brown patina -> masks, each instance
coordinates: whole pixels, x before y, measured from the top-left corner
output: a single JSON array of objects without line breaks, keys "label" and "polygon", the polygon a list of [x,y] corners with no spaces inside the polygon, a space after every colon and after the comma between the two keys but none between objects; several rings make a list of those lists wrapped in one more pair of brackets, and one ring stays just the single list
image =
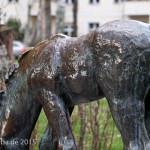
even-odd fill
[{"label": "brown patina", "polygon": [[[51,149],[68,150],[75,150],[77,149],[74,137],[72,133],[69,117],[69,109],[76,105],[97,100],[105,96],[108,101],[112,115],[121,134],[123,141],[125,150],[146,150],[150,149],[150,143],[149,139],[150,133],[149,127],[150,115],[150,104],[149,100],[150,88],[150,26],[147,24],[135,21],[130,21],[123,20],[110,22],[100,27],[94,31],[86,35],[77,38],[73,38],[60,34],[53,36],[39,44],[23,55],[19,62],[19,67],[8,82],[8,94],[6,97],[2,97],[2,112],[0,115],[1,127],[0,125],[1,137],[4,141],[10,141],[13,139],[29,139],[32,131],[41,109],[43,107],[44,111],[56,137],[57,145],[57,149],[55,146],[54,138],[50,138],[49,147]],[[28,145],[22,145],[20,143],[14,147],[10,144],[5,145],[5,148],[10,149],[28,149]],[[13,129],[8,125],[10,118],[13,125]],[[53,135],[50,131],[48,135]]]}]

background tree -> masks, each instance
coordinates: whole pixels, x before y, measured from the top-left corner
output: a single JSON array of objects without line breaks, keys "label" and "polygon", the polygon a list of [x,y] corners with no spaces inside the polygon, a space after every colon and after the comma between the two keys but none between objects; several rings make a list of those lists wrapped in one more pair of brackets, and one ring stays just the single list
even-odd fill
[{"label": "background tree", "polygon": [[51,0],[39,0],[39,7],[37,16],[36,20],[35,25],[32,25],[30,17],[30,13],[31,7],[30,7],[28,15],[29,19],[28,17],[28,23],[27,27],[28,27],[25,33],[25,37],[24,42],[29,46],[34,46],[39,42],[42,40],[49,38],[51,35]]},{"label": "background tree", "polygon": [[63,33],[64,27],[64,21],[65,7],[65,0],[56,0],[57,5],[56,20],[56,33]]},{"label": "background tree", "polygon": [[42,17],[41,22],[41,32],[42,40],[49,38],[51,34],[51,0],[41,0],[41,19]]},{"label": "background tree", "polygon": [[87,119],[86,114],[86,104],[82,104],[78,106],[78,114],[80,115],[78,115],[80,119],[80,135],[78,139],[78,147],[80,150],[84,150],[85,141],[86,129],[87,122],[86,117]]},{"label": "background tree", "polygon": [[26,33],[25,31],[25,36],[24,43],[25,41],[26,45],[31,46],[35,46],[40,40],[41,42],[42,37],[41,39],[41,0],[39,1],[40,5],[39,6],[37,18],[34,27],[31,23],[30,14],[28,16],[29,18],[28,19],[29,23],[28,21],[28,27]]},{"label": "background tree", "polygon": [[[81,150],[88,150],[86,149],[93,150],[111,150],[113,145],[113,149],[122,149],[122,144],[120,136],[117,129],[114,124],[106,99],[102,99],[102,100],[86,104],[83,104],[75,108],[72,115],[71,119],[72,123],[73,132],[75,136],[77,143],[78,149]],[[114,140],[116,145],[113,144]],[[116,134],[115,136],[113,135]]]},{"label": "background tree", "polygon": [[77,34],[77,22],[78,8],[78,0],[74,0],[73,7],[73,30],[74,28],[73,32],[73,36],[75,36],[76,38]]},{"label": "background tree", "polygon": [[14,18],[10,18],[6,23],[6,26],[11,27],[14,35],[15,40],[17,40],[22,41],[24,37],[24,31],[21,27],[21,22],[18,20]]}]

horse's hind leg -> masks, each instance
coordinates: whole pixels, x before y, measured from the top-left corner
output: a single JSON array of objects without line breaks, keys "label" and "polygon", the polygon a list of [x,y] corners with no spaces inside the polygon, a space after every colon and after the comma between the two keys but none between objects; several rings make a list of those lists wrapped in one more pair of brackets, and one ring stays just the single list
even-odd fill
[{"label": "horse's hind leg", "polygon": [[71,128],[69,119],[69,115],[68,110],[64,103],[56,94],[52,93],[49,91],[44,90],[42,97],[42,105],[45,113],[51,126],[52,126],[52,129],[55,133],[57,139],[58,149],[61,150],[76,150],[76,146],[74,136],[73,136]]},{"label": "horse's hind leg", "polygon": [[[133,79],[129,82],[120,83],[116,82],[110,82],[109,86],[108,86],[104,83],[108,83],[108,79],[107,81],[104,81],[103,88],[103,90],[106,96],[109,103],[110,109],[112,113],[115,122],[121,134],[123,141],[125,150],[150,150],[150,143],[148,135],[145,126],[145,122],[144,117],[145,113],[144,94],[146,90],[144,89],[143,91],[144,85],[140,84],[138,86],[134,85]],[[106,91],[108,87],[109,91]]]},{"label": "horse's hind leg", "polygon": [[134,100],[133,97],[129,97],[126,99],[117,99],[115,98],[109,101],[110,108],[114,118],[116,124],[122,136],[124,145],[124,149],[126,150],[130,149],[131,150],[148,150],[150,149],[150,145],[149,140],[145,126],[144,119],[144,102],[141,100],[137,100],[139,99]]},{"label": "horse's hind leg", "polygon": [[[48,124],[46,129],[42,137],[39,145],[39,149],[42,150],[48,150],[48,149],[52,150],[56,150],[57,148],[56,141],[56,137],[50,125]],[[70,107],[68,109],[69,111],[70,117],[73,111],[74,107]]]},{"label": "horse's hind leg", "polygon": [[148,93],[145,98],[145,123],[147,131],[149,137],[150,139],[150,88],[148,92]]}]

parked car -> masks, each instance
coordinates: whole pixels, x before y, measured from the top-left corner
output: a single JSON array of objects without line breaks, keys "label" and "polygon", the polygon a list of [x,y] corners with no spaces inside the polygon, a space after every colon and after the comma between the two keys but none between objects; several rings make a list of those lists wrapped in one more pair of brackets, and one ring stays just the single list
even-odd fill
[{"label": "parked car", "polygon": [[16,58],[18,58],[18,56],[24,52],[25,48],[24,44],[19,41],[13,41],[13,53]]}]

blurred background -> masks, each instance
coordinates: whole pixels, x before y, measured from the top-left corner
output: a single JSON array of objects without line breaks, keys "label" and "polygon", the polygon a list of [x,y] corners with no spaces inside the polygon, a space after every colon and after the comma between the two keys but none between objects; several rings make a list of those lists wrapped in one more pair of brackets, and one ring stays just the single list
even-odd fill
[{"label": "blurred background", "polygon": [[[93,30],[99,26],[105,23],[113,20],[124,19],[130,19],[137,20],[148,23],[150,22],[150,10],[149,8],[150,4],[150,0],[84,0],[80,1],[76,0],[0,0],[0,24],[4,24],[12,28],[14,33],[14,40],[18,40],[25,44],[25,46],[34,46],[38,42],[49,37],[53,34],[59,33],[63,33],[69,36],[80,36],[89,32]],[[15,43],[14,46],[19,45],[19,43]]]},{"label": "blurred background", "polygon": [[[121,19],[127,19],[138,20],[146,23],[150,23],[150,0],[79,0],[12,0],[0,0],[0,51],[3,54],[0,56],[0,60],[6,56],[8,61],[17,63],[18,56],[24,52],[26,47],[33,46],[40,41],[50,37],[52,35],[58,33],[63,33],[69,36],[80,36],[89,32],[109,21]],[[84,104],[76,107],[71,118],[73,131],[75,135],[77,142],[79,150],[119,150],[123,149],[121,137],[116,127],[115,126],[108,107],[107,101],[103,99],[99,101],[88,104]],[[47,120],[43,111],[42,111],[33,133],[32,138],[37,140],[37,145],[31,145],[30,150],[38,150],[38,143],[45,129],[47,124]],[[6,66],[4,62],[0,61],[0,69],[2,73],[1,65]]]}]

